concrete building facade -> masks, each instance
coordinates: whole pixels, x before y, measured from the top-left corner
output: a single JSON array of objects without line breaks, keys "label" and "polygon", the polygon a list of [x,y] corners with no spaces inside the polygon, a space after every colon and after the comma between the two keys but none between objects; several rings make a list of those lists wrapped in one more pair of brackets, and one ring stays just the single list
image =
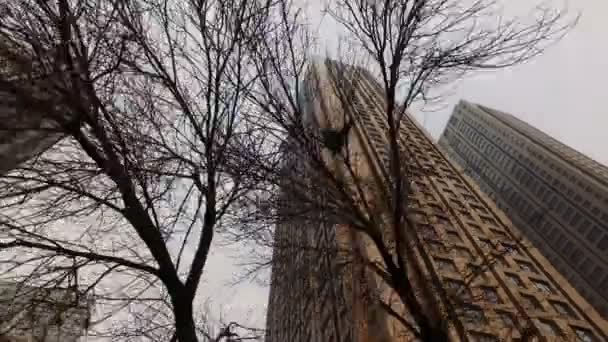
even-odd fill
[{"label": "concrete building facade", "polygon": [[8,172],[23,162],[45,151],[65,136],[61,131],[59,120],[53,116],[58,114],[62,121],[70,118],[72,114],[65,111],[60,104],[62,96],[57,90],[54,82],[68,84],[69,80],[63,73],[49,73],[41,67],[37,67],[28,53],[21,49],[16,47],[10,42],[0,36],[0,47],[5,55],[0,63],[0,175]]},{"label": "concrete building facade", "polygon": [[509,114],[462,100],[456,107],[438,144],[455,160],[460,164],[466,174],[473,178],[481,189],[492,198],[511,220],[551,263],[601,314],[604,318],[608,317],[608,168],[552,138],[548,135]]},{"label": "concrete building facade", "polygon": [[[451,313],[444,326],[451,341],[520,341],[531,335],[546,341],[602,341],[608,338],[606,322],[530,243],[511,222],[461,169],[456,163],[452,162],[411,117],[406,116],[401,126],[402,148],[407,157],[402,161],[411,167],[410,183],[412,190],[406,210],[414,225],[405,233],[414,243],[408,261],[408,279],[421,297],[424,309],[430,316],[445,319],[447,313]],[[333,255],[308,253],[295,247],[275,249],[267,321],[268,341],[410,341],[415,339],[377,302],[376,297],[395,297],[388,285],[368,275],[365,269],[353,267],[341,272],[340,258]],[[379,84],[368,71],[327,61],[312,66],[304,88],[308,123],[313,130],[325,127],[341,127],[330,124],[348,116],[356,122],[349,136],[348,152],[358,157],[357,169],[379,182],[386,182],[388,158],[387,123],[384,117],[384,98]],[[352,228],[329,223],[312,226],[288,224],[276,226],[275,241],[286,242],[286,246],[300,245],[303,240],[316,247],[329,247],[350,244],[370,255],[374,252]],[[291,170],[304,169],[306,162],[301,158],[290,158],[288,153],[285,166]],[[334,70],[347,68],[347,83],[335,86]],[[340,105],[335,93],[344,89],[353,89],[347,105]],[[310,181],[323,189],[322,177],[310,177]],[[408,319],[408,308],[395,310]],[[285,194],[285,201],[295,200],[294,194]]]},{"label": "concrete building facade", "polygon": [[38,288],[10,282],[0,282],[0,342],[76,342],[86,335],[91,315],[93,303],[90,297],[80,294],[75,288]]},{"label": "concrete building facade", "polygon": [[[0,176],[10,172],[24,162],[44,152],[64,137],[60,121],[69,122],[73,116],[60,105],[62,97],[54,83],[69,82],[69,77],[63,73],[48,74],[43,68],[38,66],[26,51],[17,47],[8,40],[0,37],[0,48],[3,54],[0,64]],[[86,336],[93,305],[91,298],[82,294],[75,288],[54,288],[34,287],[3,280],[0,283],[0,342],[75,342]],[[13,274],[4,274],[6,280]]]}]

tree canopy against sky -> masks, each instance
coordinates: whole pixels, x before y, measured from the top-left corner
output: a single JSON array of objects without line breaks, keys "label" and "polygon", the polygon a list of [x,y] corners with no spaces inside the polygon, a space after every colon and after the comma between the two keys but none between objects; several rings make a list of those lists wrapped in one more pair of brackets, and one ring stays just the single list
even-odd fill
[{"label": "tree canopy against sky", "polygon": [[[315,39],[297,3],[288,0],[268,1],[240,0],[232,2],[193,0],[183,2],[166,0],[116,1],[59,0],[55,2],[22,0],[1,4],[0,34],[3,69],[0,78],[1,91],[12,95],[20,111],[37,114],[54,123],[50,130],[66,137],[50,149],[1,177],[0,227],[3,268],[19,281],[34,285],[64,286],[68,278],[95,296],[100,310],[92,328],[98,336],[129,339],[193,341],[206,336],[197,323],[194,304],[214,236],[219,233],[246,240],[250,228],[266,227],[273,221],[257,216],[251,221],[251,201],[278,189],[272,170],[279,165],[281,141],[302,136],[302,110],[297,95],[309,59],[315,50]],[[543,11],[529,23],[517,21],[486,22],[493,28],[488,29],[481,17],[493,18],[492,2],[478,1],[468,7],[451,0],[389,1],[372,5],[366,1],[331,1],[327,14],[349,33],[348,46],[363,52],[357,57],[379,75],[386,96],[393,160],[400,158],[396,138],[403,111],[417,100],[431,99],[431,89],[473,70],[508,66],[532,58],[570,26],[559,11]],[[405,201],[399,168],[391,168],[394,204]],[[396,204],[393,211],[395,227],[403,222],[403,213]],[[19,127],[20,132],[41,127]]]}]

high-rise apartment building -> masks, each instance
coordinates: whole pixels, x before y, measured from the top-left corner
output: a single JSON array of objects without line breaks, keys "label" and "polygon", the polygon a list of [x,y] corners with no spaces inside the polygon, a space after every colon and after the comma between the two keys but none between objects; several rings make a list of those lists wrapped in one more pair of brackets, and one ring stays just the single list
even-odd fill
[{"label": "high-rise apartment building", "polygon": [[92,303],[90,296],[81,295],[75,288],[38,288],[10,282],[0,282],[0,342],[76,342],[86,335],[91,313]]},{"label": "high-rise apartment building", "polygon": [[[2,86],[0,90],[0,175],[9,171],[21,163],[44,151],[61,139],[64,135],[59,133],[57,121],[52,119],[52,115],[59,111],[62,115],[71,115],[48,106],[59,106],[55,103],[62,97],[57,95],[53,82],[60,77],[65,77],[65,75],[45,75],[35,67],[27,53],[15,47],[5,39],[0,37],[0,47],[5,55],[0,63],[0,82]],[[15,52],[7,58],[7,50]]]},{"label": "high-rise apartment building", "polygon": [[0,174],[4,174],[17,166],[21,163],[48,149],[64,136],[52,131],[57,128],[52,121],[43,119],[43,114],[22,111],[12,103],[14,99],[8,94],[4,94],[0,92],[0,127]]},{"label": "high-rise apartment building", "polygon": [[[608,327],[598,313],[570,285],[531,244],[469,177],[463,175],[461,168],[446,157],[409,115],[401,125],[402,147],[408,157],[401,161],[410,165],[412,192],[407,204],[408,215],[415,224],[407,233],[416,243],[411,245],[413,257],[408,259],[408,279],[421,297],[424,309],[432,317],[442,317],[445,312],[453,313],[445,329],[452,341],[499,341],[520,340],[529,335],[542,336],[544,341],[605,341],[608,337]],[[267,321],[268,341],[408,341],[412,339],[389,313],[377,303],[374,296],[392,295],[385,284],[365,276],[358,268],[341,273],[339,258],[329,253],[308,253],[311,249],[322,251],[346,243],[357,244],[356,249],[374,252],[357,238],[355,230],[328,222],[314,226],[294,223],[279,225],[275,231],[275,239],[283,248],[275,249]],[[384,113],[384,97],[379,84],[368,71],[328,61],[312,66],[301,96],[307,115],[306,122],[313,130],[325,127],[338,127],[345,116],[356,121],[348,139],[348,152],[358,157],[358,172],[365,172],[379,182],[387,179],[388,147],[385,133],[388,129]],[[305,168],[306,161],[286,155],[286,166],[291,172]],[[341,106],[336,91],[354,90],[348,94],[349,103]],[[323,177],[310,177],[310,181],[323,189]],[[348,70],[340,75],[340,84],[336,86],[336,70]],[[296,249],[305,241],[316,248]],[[296,200],[295,193],[285,194],[285,201]],[[403,308],[403,317],[408,320],[407,308]]]},{"label": "high-rise apartment building", "polygon": [[608,317],[608,168],[561,143],[535,128],[509,114],[462,100],[456,107],[438,144],[456,161],[462,166],[464,172],[475,180],[479,187],[501,207],[511,220],[551,263],[604,317]]}]

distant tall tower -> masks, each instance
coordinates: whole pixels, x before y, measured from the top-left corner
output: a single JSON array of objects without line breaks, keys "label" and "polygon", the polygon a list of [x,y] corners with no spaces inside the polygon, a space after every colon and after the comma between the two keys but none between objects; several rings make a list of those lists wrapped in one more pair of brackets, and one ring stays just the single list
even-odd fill
[{"label": "distant tall tower", "polygon": [[465,173],[474,178],[481,189],[494,199],[498,206],[504,209],[510,219],[534,245],[604,317],[608,317],[608,168],[563,144],[511,115],[476,104],[461,101],[456,107],[447,127],[439,141],[440,146],[463,167]]},{"label": "distant tall tower", "polygon": [[[447,312],[454,313],[446,330],[452,341],[500,341],[519,340],[531,334],[544,337],[545,341],[605,341],[608,337],[608,328],[605,321],[569,284],[512,224],[484,193],[447,158],[411,117],[405,117],[401,127],[402,147],[408,157],[401,162],[410,164],[412,193],[408,203],[408,215],[415,224],[414,231],[407,232],[414,240],[412,258],[408,259],[408,276],[430,317],[438,317]],[[307,342],[312,341],[405,341],[412,340],[369,293],[387,294],[386,287],[363,276],[357,267],[347,272],[339,272],[339,258],[325,254],[315,255],[302,250],[290,253],[305,241],[318,248],[360,243],[354,230],[329,222],[325,225],[311,226],[292,224],[279,225],[275,232],[275,241],[286,248],[275,249],[267,321],[269,341]],[[357,167],[379,181],[385,179],[388,156],[384,97],[379,84],[368,71],[330,61],[312,66],[301,95],[308,115],[306,121],[311,128],[338,127],[345,116],[353,119],[356,123],[350,133],[348,151],[362,157]],[[306,161],[286,156],[288,170],[300,170]],[[337,100],[336,91],[355,90],[347,96],[350,102],[345,107]],[[372,253],[371,248],[361,244],[354,247],[366,253]],[[341,83],[336,87],[336,70],[342,70]],[[309,180],[323,189],[322,177]],[[287,193],[284,201],[295,200],[297,194]]]}]

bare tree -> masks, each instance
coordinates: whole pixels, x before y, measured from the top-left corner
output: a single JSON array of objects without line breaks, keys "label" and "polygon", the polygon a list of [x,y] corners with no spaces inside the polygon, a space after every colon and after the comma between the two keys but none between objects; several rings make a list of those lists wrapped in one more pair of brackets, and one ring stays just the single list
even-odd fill
[{"label": "bare tree", "polygon": [[[0,176],[0,246],[3,271],[19,283],[46,288],[63,287],[70,275],[86,295],[93,296],[101,311],[92,326],[99,327],[98,336],[129,340],[157,340],[196,341],[201,335],[196,326],[194,302],[215,233],[236,222],[240,197],[256,190],[259,180],[244,172],[249,166],[233,153],[258,153],[264,141],[245,118],[250,110],[243,95],[257,77],[245,50],[256,41],[276,3],[269,1],[240,0],[227,2],[198,0],[180,1],[111,1],[66,0],[50,1],[19,0],[1,3],[0,36],[1,69],[0,88],[8,108],[27,119],[17,125],[4,122],[0,134],[63,138],[52,147]],[[102,329],[104,321],[117,317],[113,329]],[[236,322],[224,328],[231,335]]]},{"label": "bare tree", "polygon": [[[360,262],[394,291],[412,317],[400,320],[415,337],[427,341],[448,341],[445,328],[455,313],[447,312],[445,317],[435,317],[424,309],[424,300],[415,285],[408,281],[408,260],[413,258],[413,247],[418,244],[416,226],[410,215],[413,181],[419,176],[423,177],[433,170],[415,164],[407,147],[408,137],[402,134],[406,113],[417,102],[428,103],[439,98],[441,87],[476,70],[504,68],[527,61],[542,52],[545,47],[559,39],[575,21],[568,21],[563,12],[538,7],[528,22],[524,18],[506,19],[499,15],[495,1],[411,0],[369,1],[365,0],[337,0],[330,2],[326,12],[347,31],[349,40],[367,62],[369,69],[379,74],[380,83],[373,90],[382,95],[381,132],[388,148],[384,160],[382,181],[377,181],[359,167],[362,156],[354,154],[349,146],[349,131],[353,136],[351,126],[360,119],[350,113],[362,104],[355,101],[353,94],[360,68],[339,63],[313,61],[310,57],[312,41],[300,19],[301,13],[289,2],[283,3],[281,15],[276,19],[276,30],[267,31],[264,39],[251,49],[260,77],[249,93],[250,99],[258,105],[262,114],[254,117],[258,125],[273,132],[284,161],[278,173],[276,157],[259,161],[256,167],[274,187],[263,203],[264,212],[269,206],[276,208],[269,215],[286,233],[319,226],[322,220],[334,227],[345,227],[362,235],[373,246],[378,255]],[[312,114],[320,112],[342,113],[341,117],[324,118]],[[282,240],[277,238],[277,247],[298,248]],[[329,82],[318,81],[319,65],[323,75]],[[253,229],[256,233],[267,239],[268,235]],[[252,204],[260,199],[251,198]],[[282,256],[275,251],[274,257]]]},{"label": "bare tree", "polygon": [[[217,336],[204,334],[197,328],[194,302],[215,233],[228,231],[241,237],[266,238],[274,223],[296,222],[299,228],[319,221],[351,228],[369,238],[380,254],[376,259],[353,258],[385,281],[414,315],[413,322],[405,321],[413,334],[427,340],[445,340],[444,330],[425,313],[407,278],[407,227],[413,228],[406,211],[411,174],[420,171],[408,164],[400,129],[405,113],[416,100],[429,100],[435,87],[477,69],[506,67],[530,59],[567,28],[560,13],[543,12],[532,24],[519,26],[517,21],[501,21],[489,30],[482,19],[493,3],[481,0],[466,6],[455,0],[384,1],[342,0],[334,2],[328,12],[349,31],[356,47],[365,52],[381,76],[388,145],[387,183],[374,183],[358,172],[358,157],[343,152],[354,123],[346,114],[341,122],[310,122],[308,105],[319,89],[304,89],[306,75],[313,39],[302,20],[302,10],[290,0],[185,1],[153,0],[112,1],[60,0],[56,2],[21,0],[1,4],[0,51],[3,60],[0,89],[8,108],[33,119],[15,123],[3,122],[0,128],[14,136],[32,132],[62,140],[1,177],[0,244],[3,270],[20,282],[43,287],[62,287],[70,278],[106,308],[94,326],[114,317],[124,317],[124,327],[98,333],[102,336],[129,339],[195,341],[199,337],[218,340],[231,338],[235,324],[227,324]],[[334,70],[338,107],[347,108],[352,96],[350,70]],[[322,246],[324,251],[342,254],[331,246]],[[283,162],[285,155],[301,162]]]}]

